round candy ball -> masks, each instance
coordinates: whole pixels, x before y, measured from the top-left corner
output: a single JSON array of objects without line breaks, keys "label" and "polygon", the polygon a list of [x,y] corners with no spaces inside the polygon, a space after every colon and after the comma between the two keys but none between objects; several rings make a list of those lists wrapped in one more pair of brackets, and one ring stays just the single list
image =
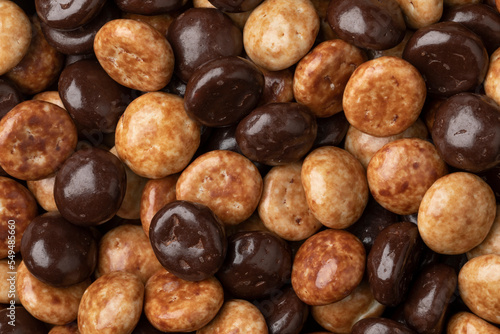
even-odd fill
[{"label": "round candy ball", "polygon": [[56,176],[54,187],[54,196],[57,207],[62,216],[73,224],[87,226],[98,225],[107,221],[113,217],[121,206],[126,190],[126,171],[121,161],[110,152],[97,148],[88,148],[76,152],[63,164]]},{"label": "round candy ball", "polygon": [[227,243],[223,226],[217,216],[206,205],[187,201],[174,201],[163,207],[153,218],[150,226],[149,237],[154,251],[158,259],[165,269],[182,279],[190,281],[201,281],[207,279],[216,273],[222,265],[226,252]]},{"label": "round candy ball", "polygon": [[97,258],[97,245],[92,233],[89,229],[71,224],[58,213],[50,212],[37,217],[33,220],[24,233],[21,244],[21,253],[25,264],[31,274],[43,282],[55,286],[68,286],[82,282],[89,278],[95,269]]}]

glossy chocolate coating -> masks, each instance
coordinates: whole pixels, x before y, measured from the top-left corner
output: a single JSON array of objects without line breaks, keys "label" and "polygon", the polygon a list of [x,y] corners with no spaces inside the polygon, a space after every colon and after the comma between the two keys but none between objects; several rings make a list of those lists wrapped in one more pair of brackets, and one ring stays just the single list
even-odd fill
[{"label": "glossy chocolate coating", "polygon": [[175,56],[175,73],[182,81],[187,82],[196,69],[207,61],[220,57],[227,56],[239,56],[243,50],[242,33],[229,17],[220,11],[214,8],[191,8],[186,11],[176,18],[170,26],[167,34],[167,38],[171,45]]},{"label": "glossy chocolate coating", "polygon": [[54,196],[56,204],[62,216],[73,224],[87,226],[95,226],[110,220],[119,209],[124,198],[126,187],[126,175],[125,168],[121,161],[110,152],[97,148],[87,148],[76,152],[63,164],[56,176],[54,187]]},{"label": "glossy chocolate coating", "polygon": [[349,128],[349,124],[343,112],[341,112],[325,118],[320,119],[317,123],[318,126],[316,139],[313,145],[313,148],[324,146],[337,146],[341,143],[345,136]]},{"label": "glossy chocolate coating", "polygon": [[72,117],[78,124],[87,129],[94,129],[106,133],[110,133],[115,131],[116,125],[120,117],[128,105],[132,100],[131,90],[116,83],[104,70],[97,61],[83,60],[75,63],[65,68],[61,74],[59,80],[59,94],[64,105]]},{"label": "glossy chocolate coating", "polygon": [[359,321],[354,325],[352,329],[351,334],[409,334],[417,334],[414,331],[406,327],[402,324],[393,320],[382,318],[366,318]]},{"label": "glossy chocolate coating", "polygon": [[249,11],[253,9],[259,5],[263,0],[209,0],[210,3],[215,7],[224,12],[230,12],[235,13]]},{"label": "glossy chocolate coating", "polygon": [[404,314],[406,322],[409,327],[420,333],[440,333],[444,325],[444,316],[451,298],[457,286],[457,274],[453,268],[446,265],[438,263],[427,267],[421,272],[415,281],[404,305]]},{"label": "glossy chocolate coating", "polygon": [[381,1],[375,0],[338,0],[330,2],[327,11],[327,21],[340,38],[356,46],[367,49],[382,50],[389,49],[400,43],[403,39],[405,34],[406,28],[402,12],[397,2],[392,0]]},{"label": "glossy chocolate coating", "polygon": [[23,97],[15,85],[8,80],[0,77],[0,120],[6,114],[14,107],[18,104],[23,101]]},{"label": "glossy chocolate coating", "polygon": [[93,45],[96,34],[103,25],[109,21],[120,18],[120,12],[112,1],[108,1],[97,16],[85,25],[73,30],[62,30],[53,28],[42,22],[41,23],[42,30],[48,43],[61,53],[69,55],[82,54],[88,54],[93,53]]},{"label": "glossy chocolate coating", "polygon": [[162,14],[178,9],[183,6],[186,1],[180,0],[150,0],[146,1],[142,0],[114,0],[115,2],[122,11],[129,13],[144,15],[157,15]]},{"label": "glossy chocolate coating", "polygon": [[388,226],[398,222],[399,216],[385,209],[372,198],[371,197],[362,215],[358,221],[346,229],[348,231],[355,235],[363,244],[368,255],[376,238],[381,231]]},{"label": "glossy chocolate coating", "polygon": [[250,232],[238,232],[229,237],[227,254],[223,265],[217,274],[217,276],[225,288],[236,298],[251,299],[257,299],[266,297],[274,291],[281,288],[290,277],[292,263],[291,252],[287,243],[282,239],[270,232],[264,231],[252,231]]},{"label": "glossy chocolate coating", "polygon": [[436,112],[434,124],[432,131],[432,138],[439,154],[444,161],[454,167],[474,172],[479,172],[491,168],[500,163],[500,106],[487,96],[470,93],[462,93],[451,97],[442,104]]},{"label": "glossy chocolate coating", "polygon": [[186,113],[205,126],[218,127],[233,125],[238,122],[255,108],[261,96],[264,86],[264,77],[262,73],[254,64],[247,60],[235,56],[219,58],[209,61],[198,68],[189,79],[184,97]]},{"label": "glossy chocolate coating", "polygon": [[[49,331],[46,326],[43,322],[35,318],[23,307],[17,306],[12,312],[7,308],[0,311],[0,333],[5,334],[47,334]],[[14,322],[15,326],[8,323],[12,321]],[[14,313],[13,317],[8,316]]]},{"label": "glossy chocolate coating", "polygon": [[317,124],[315,118],[309,111],[307,107],[297,103],[272,103],[260,107],[254,110],[239,123],[236,132],[236,138],[239,146],[242,151],[249,159],[269,165],[280,165],[297,161],[303,157],[311,148],[317,135]]},{"label": "glossy chocolate coating", "polygon": [[291,286],[290,286],[274,293],[271,298],[255,302],[256,305],[264,316],[266,320],[270,334],[298,334],[301,330],[308,316],[308,306],[299,299]]},{"label": "glossy chocolate coating", "polygon": [[57,29],[70,30],[78,28],[92,20],[99,12],[102,8],[106,1],[107,0],[76,0],[72,1],[50,0],[35,0],[36,8],[38,16],[44,23],[53,28]]},{"label": "glossy chocolate coating", "polygon": [[448,9],[443,16],[442,21],[451,21],[463,24],[465,26],[478,35],[482,40],[489,54],[493,53],[500,45],[500,15],[496,10],[486,5],[480,4],[467,4],[462,6],[455,6]]},{"label": "glossy chocolate coating", "polygon": [[389,306],[396,306],[403,300],[410,286],[411,280],[419,264],[419,261],[424,249],[424,244],[418,232],[418,228],[415,224],[408,222],[401,222],[389,226],[382,230],[377,237],[367,258],[367,270],[370,286],[375,299],[382,304]]},{"label": "glossy chocolate coating", "polygon": [[403,58],[416,67],[422,75],[426,83],[428,93],[437,96],[450,96],[462,92],[473,90],[483,82],[488,68],[488,55],[480,38],[471,31],[459,23],[453,22],[441,22],[417,30],[408,41],[403,53]]},{"label": "glossy chocolate coating", "polygon": [[42,282],[55,286],[67,286],[79,283],[89,278],[95,269],[97,258],[97,245],[90,229],[71,224],[58,213],[50,212],[34,218],[23,235],[21,246],[21,253],[27,269]]},{"label": "glossy chocolate coating", "polygon": [[227,248],[227,243],[223,226],[219,219],[207,206],[197,203],[186,201],[175,201],[168,204],[158,211],[152,219],[149,231],[150,241],[156,256],[165,269],[182,279],[190,281],[201,281],[214,275],[219,269],[223,263]]}]

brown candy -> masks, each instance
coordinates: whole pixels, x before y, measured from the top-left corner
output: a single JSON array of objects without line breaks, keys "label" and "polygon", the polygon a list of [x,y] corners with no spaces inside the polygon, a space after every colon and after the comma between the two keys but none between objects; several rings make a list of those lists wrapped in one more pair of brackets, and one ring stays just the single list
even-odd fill
[{"label": "brown candy", "polygon": [[497,204],[496,216],[492,226],[488,234],[481,244],[471,250],[466,254],[469,259],[482,255],[491,254],[500,254],[500,205]]},{"label": "brown candy", "polygon": [[447,328],[447,334],[473,333],[496,334],[500,334],[500,329],[492,325],[486,321],[475,315],[471,313],[467,312],[459,312],[451,317],[448,323]]},{"label": "brown candy", "polygon": [[364,273],[366,256],[362,243],[351,233],[341,230],[327,229],[308,238],[300,248],[295,257],[292,270],[292,286],[300,299],[310,305],[326,305],[341,300],[350,294],[358,285],[361,281]]},{"label": "brown candy", "polygon": [[14,177],[24,180],[36,180],[46,177],[55,172],[72,153],[76,146],[77,140],[76,128],[69,114],[63,109],[53,104],[43,101],[31,100],[19,104],[15,107],[5,116],[0,120],[0,164],[5,171]]}]

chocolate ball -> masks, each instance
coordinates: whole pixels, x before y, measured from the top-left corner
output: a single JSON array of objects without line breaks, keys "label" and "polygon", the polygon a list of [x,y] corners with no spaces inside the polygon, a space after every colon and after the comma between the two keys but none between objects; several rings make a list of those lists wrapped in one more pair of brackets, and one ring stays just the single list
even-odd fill
[{"label": "chocolate ball", "polygon": [[35,318],[23,307],[17,306],[12,309],[6,308],[0,311],[0,333],[9,334],[47,334],[48,330],[45,324],[41,321]]},{"label": "chocolate ball", "polygon": [[116,213],[120,207],[126,191],[126,171],[121,161],[110,152],[97,148],[88,148],[76,152],[63,164],[56,176],[54,187],[54,198],[59,211],[64,218],[76,225],[89,226],[98,225],[111,219]]},{"label": "chocolate ball", "polygon": [[202,281],[214,275],[222,265],[226,253],[227,243],[223,226],[218,217],[205,205],[187,201],[175,201],[166,205],[156,213],[152,220],[149,231],[150,241],[156,256],[165,269],[180,278],[189,281]]},{"label": "chocolate ball", "polygon": [[344,40],[356,46],[368,49],[381,50],[392,48],[401,42],[404,38],[406,27],[401,9],[396,1],[392,0],[381,1],[373,0],[338,0],[330,2],[327,13],[327,18],[328,22],[334,31]]},{"label": "chocolate ball", "polygon": [[281,288],[286,281],[290,276],[292,263],[291,252],[287,243],[282,239],[270,232],[264,231],[251,231],[249,232],[238,232],[229,237],[227,255],[223,265],[217,275],[223,286],[236,298],[251,299],[258,299],[268,296],[274,291]]},{"label": "chocolate ball", "polygon": [[244,155],[250,159],[268,165],[281,165],[297,161],[303,157],[311,148],[317,135],[317,124],[314,116],[310,113],[308,108],[298,103],[272,103],[260,107],[254,110],[239,123],[237,128],[236,135],[237,142]]},{"label": "chocolate ball", "polygon": [[191,8],[186,11],[176,18],[170,26],[167,34],[167,38],[171,45],[175,56],[175,73],[182,81],[187,82],[196,69],[207,61],[223,56],[239,56],[243,50],[242,33],[229,17],[220,11],[214,8]]},{"label": "chocolate ball", "polygon": [[445,162],[454,167],[474,172],[480,172],[500,164],[500,106],[487,96],[470,93],[461,93],[451,97],[442,104],[436,112],[434,124],[432,131],[432,138],[439,154]]},{"label": "chocolate ball", "polygon": [[254,109],[259,101],[264,87],[264,77],[261,71],[251,62],[235,56],[219,58],[210,61],[199,67],[189,79],[184,97],[185,101],[185,108],[188,114],[202,124],[207,126],[216,127],[232,125],[238,122]]},{"label": "chocolate ball", "polygon": [[48,43],[58,51],[64,54],[70,55],[83,54],[88,54],[93,53],[93,44],[96,34],[103,25],[109,21],[120,18],[120,12],[116,6],[112,1],[108,1],[97,16],[81,27],[71,30],[63,30],[53,28],[43,22],[40,23],[43,33]]},{"label": "chocolate ball", "polygon": [[93,19],[99,12],[107,0],[79,0],[75,1],[47,0],[35,0],[36,9],[39,18],[49,26],[56,29],[72,30],[81,26]]},{"label": "chocolate ball", "polygon": [[50,212],[35,218],[28,227],[23,236],[21,244],[21,252],[24,263],[30,272],[39,280],[52,286],[67,286],[79,283],[89,278],[95,269],[97,257],[97,245],[91,231],[86,228],[73,225],[56,212]]},{"label": "chocolate ball", "polygon": [[110,133],[115,131],[116,125],[120,117],[128,105],[132,100],[132,91],[129,89],[120,85],[107,74],[97,61],[87,60],[82,60],[68,66],[62,71],[59,80],[59,93],[67,111],[78,124],[87,129],[97,130],[106,133]]},{"label": "chocolate ball", "polygon": [[155,15],[162,14],[179,9],[181,7],[186,3],[186,0],[151,0],[147,1],[141,0],[114,0],[115,2],[122,11],[129,13],[144,15]]},{"label": "chocolate ball", "polygon": [[428,93],[437,96],[450,96],[462,92],[473,90],[483,82],[488,68],[488,55],[483,43],[479,37],[460,23],[452,22],[440,22],[420,29],[414,33],[407,43],[402,57],[416,67],[422,75],[426,83]]}]

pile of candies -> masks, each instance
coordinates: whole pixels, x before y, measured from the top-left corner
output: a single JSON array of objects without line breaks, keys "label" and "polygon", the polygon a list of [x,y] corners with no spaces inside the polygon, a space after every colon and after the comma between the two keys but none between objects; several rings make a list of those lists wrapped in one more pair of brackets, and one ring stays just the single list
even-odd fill
[{"label": "pile of candies", "polygon": [[500,0],[471,0],[0,0],[0,333],[45,334],[144,334],[148,333],[251,334],[375,334],[500,333]]}]

